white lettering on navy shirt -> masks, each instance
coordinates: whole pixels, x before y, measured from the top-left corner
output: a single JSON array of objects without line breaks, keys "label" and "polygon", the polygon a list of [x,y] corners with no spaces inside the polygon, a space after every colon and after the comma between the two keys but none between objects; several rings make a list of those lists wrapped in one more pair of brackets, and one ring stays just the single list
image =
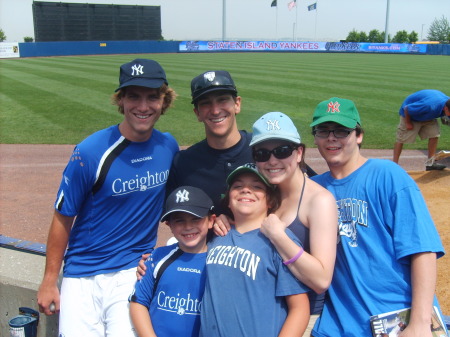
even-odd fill
[{"label": "white lettering on navy shirt", "polygon": [[211,249],[208,254],[206,264],[218,264],[237,269],[244,273],[253,280],[255,280],[258,267],[260,261],[260,257],[249,251],[239,247],[233,246],[218,246]]}]

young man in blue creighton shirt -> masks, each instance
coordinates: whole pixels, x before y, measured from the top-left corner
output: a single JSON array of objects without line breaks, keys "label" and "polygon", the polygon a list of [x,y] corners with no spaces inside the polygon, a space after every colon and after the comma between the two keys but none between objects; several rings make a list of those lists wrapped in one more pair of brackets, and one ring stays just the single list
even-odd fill
[{"label": "young man in blue creighton shirt", "polygon": [[[176,95],[168,85],[164,70],[155,60],[137,59],[120,67],[120,84],[113,99],[124,119],[121,123],[92,134],[76,146],[64,173],[55,204],[55,210],[48,237],[45,274],[38,292],[38,303],[41,311],[48,315],[60,311],[59,331],[61,336],[113,336],[122,337],[135,335],[129,316],[128,297],[135,283],[135,268],[143,252],[151,252],[156,242],[157,231],[165,194],[165,187],[170,167],[179,145],[169,133],[163,133],[153,128],[158,119],[171,105]],[[60,295],[57,284],[63,257],[64,261],[64,274]]]},{"label": "young man in blue creighton shirt", "polygon": [[425,202],[417,185],[401,167],[389,160],[367,159],[361,155],[360,148],[363,138],[360,116],[352,101],[335,97],[320,103],[316,108],[311,125],[316,145],[331,171],[311,178],[329,190],[335,197],[338,209],[339,237],[334,275],[322,313],[311,334],[316,337],[352,337],[371,336],[370,316],[411,307],[411,317],[408,327],[402,332],[402,336],[432,337],[430,326],[432,306],[438,304],[434,294],[436,282],[436,259],[444,255],[444,249]]},{"label": "young man in blue creighton shirt", "polygon": [[160,220],[167,223],[178,242],[172,245],[157,248],[146,263],[148,270],[145,276],[136,283],[134,292],[131,297],[130,311],[133,323],[139,336],[144,337],[156,336],[161,337],[198,337],[200,326],[200,310],[204,291],[206,275],[207,233],[212,228],[215,218],[213,211],[213,201],[200,189],[189,186],[183,186],[174,190],[167,198],[164,214]]}]

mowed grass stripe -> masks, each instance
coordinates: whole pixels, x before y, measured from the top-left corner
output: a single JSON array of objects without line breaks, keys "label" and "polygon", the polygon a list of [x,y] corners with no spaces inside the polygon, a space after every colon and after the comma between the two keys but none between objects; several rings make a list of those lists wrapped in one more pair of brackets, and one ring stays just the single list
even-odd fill
[{"label": "mowed grass stripe", "polygon": [[5,69],[5,76],[8,76],[8,72],[23,72],[25,76],[28,75],[34,75],[39,78],[71,85],[82,86],[88,89],[101,90],[99,91],[109,92],[117,87],[114,84],[117,79],[117,74],[113,73],[109,67],[77,66],[68,62],[63,64],[56,62],[32,62],[35,60],[26,60],[30,62],[16,62],[13,68]]},{"label": "mowed grass stripe", "polygon": [[[2,104],[2,119],[9,122],[10,128],[6,128],[2,122],[1,133],[2,143],[11,143],[13,138],[14,142],[25,143],[53,143],[55,139],[60,139],[61,143],[76,143],[98,129],[98,125],[107,125],[118,123],[121,119],[119,114],[110,107],[108,94],[99,94],[93,90],[81,89],[73,85],[63,82],[50,80],[26,73],[8,70],[8,74],[3,74],[2,83],[2,95],[12,102],[7,110]],[[104,104],[94,104],[103,95]],[[14,89],[20,87],[20,91]]]},{"label": "mowed grass stripe", "polygon": [[[71,102],[79,104],[81,109],[89,109],[95,109],[103,112],[110,113],[111,111],[108,101],[111,94],[112,89],[108,92],[103,89],[106,86],[112,87],[108,82],[101,82],[102,86],[97,83],[92,84],[92,81],[87,81],[85,86],[79,79],[75,81],[73,76],[50,76],[48,71],[44,74],[28,71],[21,71],[16,68],[13,69],[3,69],[2,76],[5,80],[9,79],[14,81],[14,86],[23,86],[23,88],[34,88],[36,92],[32,90],[26,90],[27,97],[20,91],[10,90],[10,95],[17,99],[26,101],[33,96],[37,98],[42,95],[46,96],[45,106],[36,105],[36,109],[43,110],[50,106],[56,108],[63,117],[71,112],[77,112],[78,109],[74,110],[67,110],[59,111],[62,107]],[[103,97],[104,104],[98,104]],[[32,103],[34,99],[29,102]]]},{"label": "mowed grass stripe", "polygon": [[[6,69],[16,68],[15,77],[24,78],[12,90],[19,100],[22,85],[27,85],[31,75],[39,89],[46,88],[54,95],[45,97],[54,108],[61,105],[61,101],[72,100],[76,101],[63,110],[57,124],[65,120],[69,125],[74,123],[84,130],[96,130],[109,126],[112,118],[120,121],[121,117],[110,104],[109,98],[118,84],[119,66],[135,58],[152,58],[161,63],[166,71],[169,82],[179,95],[174,107],[158,122],[157,127],[164,131],[170,131],[182,145],[189,145],[203,138],[203,126],[195,119],[190,102],[190,82],[193,77],[206,70],[223,69],[230,71],[243,98],[242,112],[237,116],[240,128],[250,129],[254,121],[262,114],[269,111],[282,111],[290,114],[299,127],[307,146],[313,146],[309,125],[312,113],[317,103],[330,97],[336,96],[353,99],[356,103],[361,115],[366,132],[364,147],[392,148],[398,117],[397,111],[401,103],[408,94],[421,89],[432,88],[447,92],[446,79],[450,76],[449,57],[432,56],[372,54],[278,53],[207,53],[201,54],[167,54],[111,55],[62,57],[10,60],[0,60],[1,77]],[[63,139],[53,138],[53,143],[73,143],[81,138],[69,136]],[[450,137],[441,137],[439,148],[450,149]],[[33,138],[35,143],[48,142],[48,138],[37,134]],[[411,147],[426,149],[426,142],[419,142]],[[26,90],[28,100],[33,100],[33,90]]]}]

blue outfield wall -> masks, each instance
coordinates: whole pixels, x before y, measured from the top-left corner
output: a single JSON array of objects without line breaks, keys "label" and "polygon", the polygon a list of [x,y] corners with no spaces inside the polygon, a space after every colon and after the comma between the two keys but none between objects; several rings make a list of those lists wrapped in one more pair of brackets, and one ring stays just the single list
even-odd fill
[{"label": "blue outfield wall", "polygon": [[337,42],[307,42],[275,41],[83,41],[75,42],[47,42],[19,43],[20,57],[37,57],[83,55],[122,54],[166,53],[223,52],[328,52],[385,53],[417,54],[428,55],[450,55],[450,44],[397,44]]},{"label": "blue outfield wall", "polygon": [[81,55],[121,54],[159,53],[178,53],[179,41],[84,41],[82,42],[46,42],[24,43],[19,43],[20,57],[37,57],[58,56]]},{"label": "blue outfield wall", "polygon": [[430,44],[432,45],[428,45],[427,52],[428,54],[437,55],[450,55],[450,44]]}]

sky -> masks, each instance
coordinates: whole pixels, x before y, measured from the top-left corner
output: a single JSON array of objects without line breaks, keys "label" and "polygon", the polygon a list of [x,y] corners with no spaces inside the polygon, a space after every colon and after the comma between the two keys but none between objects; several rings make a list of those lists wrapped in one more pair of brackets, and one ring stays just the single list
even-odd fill
[{"label": "sky", "polygon": [[[337,41],[345,39],[350,31],[354,30],[368,32],[374,28],[384,33],[387,19],[387,30],[392,38],[399,30],[405,30],[409,33],[413,31],[417,32],[420,40],[426,40],[427,33],[433,20],[445,17],[450,21],[450,0],[296,0],[297,6],[290,11],[287,4],[292,0],[278,0],[278,7],[271,7],[272,0],[93,0],[68,0],[60,2],[81,3],[161,6],[162,36],[167,40],[180,40],[273,41],[281,40],[298,41]],[[32,0],[0,0],[0,26],[7,38],[4,42],[22,42],[25,36],[34,37],[32,9]],[[317,10],[308,11],[307,6],[317,2]]]}]

